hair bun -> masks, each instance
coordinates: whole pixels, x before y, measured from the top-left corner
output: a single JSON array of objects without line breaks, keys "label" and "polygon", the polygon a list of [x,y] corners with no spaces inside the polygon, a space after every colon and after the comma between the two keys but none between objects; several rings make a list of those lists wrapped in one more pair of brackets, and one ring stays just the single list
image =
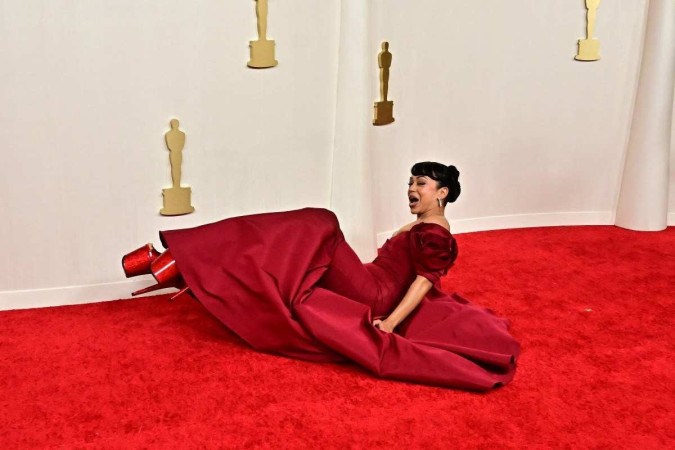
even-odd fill
[{"label": "hair bun", "polygon": [[460,173],[457,168],[453,165],[449,165],[446,170],[447,180],[447,185],[449,189],[449,192],[446,198],[446,201],[452,203],[457,199],[461,192],[461,186],[459,182],[459,177]]},{"label": "hair bun", "polygon": [[449,177],[453,180],[458,180],[460,173],[457,168],[453,165],[449,165],[448,167],[447,165],[447,173]]}]

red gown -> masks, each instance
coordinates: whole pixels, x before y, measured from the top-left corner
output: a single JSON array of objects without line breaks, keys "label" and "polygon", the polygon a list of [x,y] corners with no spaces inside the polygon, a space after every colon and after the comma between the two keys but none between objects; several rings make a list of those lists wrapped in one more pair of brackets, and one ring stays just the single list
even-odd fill
[{"label": "red gown", "polygon": [[[380,377],[473,390],[485,390],[505,384],[513,378],[519,345],[508,332],[508,322],[454,294],[448,295],[439,290],[439,280],[456,259],[457,245],[449,231],[439,225],[422,223],[390,239],[383,245],[374,261],[364,265],[345,241],[334,213],[324,209],[307,208],[301,210],[236,217],[194,228],[160,232],[163,244],[170,249],[185,280],[195,296],[213,315],[255,349],[313,361],[353,361]],[[402,322],[394,333],[384,333],[372,325],[373,318],[389,314],[402,298],[418,273],[435,284],[413,313]]]}]

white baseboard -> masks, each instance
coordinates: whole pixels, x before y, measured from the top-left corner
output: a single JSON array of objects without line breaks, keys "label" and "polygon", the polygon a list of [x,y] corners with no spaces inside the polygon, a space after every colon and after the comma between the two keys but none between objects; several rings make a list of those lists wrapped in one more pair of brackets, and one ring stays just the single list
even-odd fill
[{"label": "white baseboard", "polygon": [[525,214],[484,217],[451,221],[452,232],[456,234],[483,231],[503,229],[560,226],[607,225],[613,225],[615,217],[614,212],[610,211],[594,211],[592,212],[566,212]]},{"label": "white baseboard", "polygon": [[[452,233],[457,234],[491,230],[538,227],[584,225],[614,225],[614,213],[610,211],[599,211],[597,212],[569,212],[525,214],[494,216],[455,220],[450,221]],[[392,234],[395,230],[377,234],[377,243],[379,248]]]},{"label": "white baseboard", "polygon": [[675,226],[675,212],[669,212],[667,216],[667,225],[670,226]]},{"label": "white baseboard", "polygon": [[[0,311],[5,310],[25,309],[90,303],[120,299],[130,298],[133,291],[153,284],[154,279],[148,276],[141,279],[127,280],[119,282],[90,285],[61,287],[40,289],[5,291],[0,291]],[[157,291],[146,295],[156,295],[165,291]]]}]

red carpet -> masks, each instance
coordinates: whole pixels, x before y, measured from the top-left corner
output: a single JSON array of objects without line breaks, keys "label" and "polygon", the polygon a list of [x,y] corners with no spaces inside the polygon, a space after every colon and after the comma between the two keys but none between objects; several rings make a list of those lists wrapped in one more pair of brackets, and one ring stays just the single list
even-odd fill
[{"label": "red carpet", "polygon": [[0,443],[3,448],[248,448],[345,448],[633,448],[675,448],[674,414],[675,382],[673,323],[675,296],[675,227],[659,233],[639,233],[612,227],[558,227],[487,232],[458,235],[460,258],[443,283],[446,290],[457,291],[511,319],[513,333],[522,343],[523,351],[514,383],[488,394],[478,394],[376,379],[351,365],[314,364],[253,352],[212,319],[197,303],[185,297],[171,304],[165,296],[76,306],[0,312]]}]

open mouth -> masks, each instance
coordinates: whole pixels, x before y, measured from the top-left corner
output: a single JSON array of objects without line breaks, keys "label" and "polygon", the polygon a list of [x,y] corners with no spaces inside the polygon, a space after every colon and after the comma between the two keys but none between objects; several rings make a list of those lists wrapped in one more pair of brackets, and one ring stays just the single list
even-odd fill
[{"label": "open mouth", "polygon": [[419,203],[419,199],[415,196],[413,195],[409,195],[408,200],[409,198],[409,207],[411,207],[411,208],[415,206]]}]

